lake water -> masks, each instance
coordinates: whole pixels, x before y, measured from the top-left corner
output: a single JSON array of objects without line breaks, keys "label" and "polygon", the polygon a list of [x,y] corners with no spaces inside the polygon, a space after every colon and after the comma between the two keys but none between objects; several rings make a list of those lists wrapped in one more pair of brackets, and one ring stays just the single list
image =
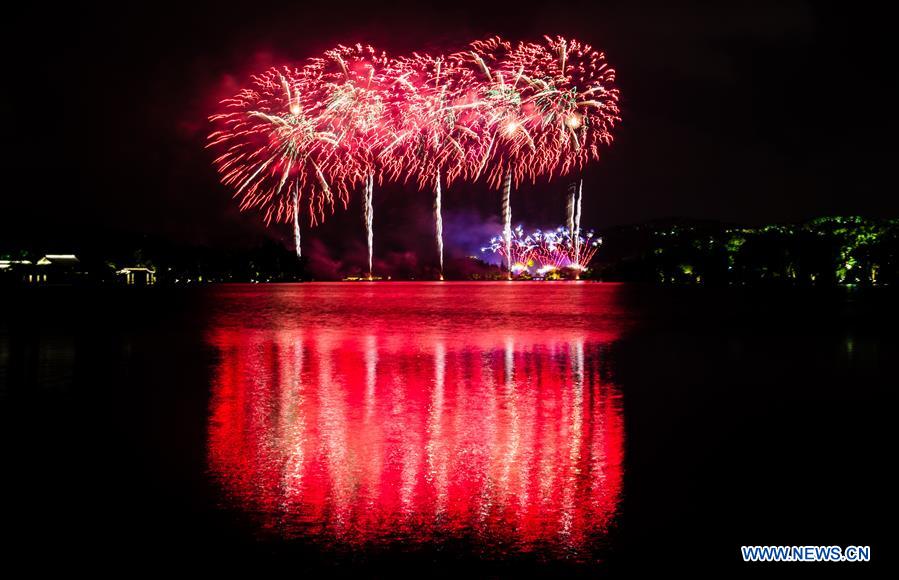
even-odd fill
[{"label": "lake water", "polygon": [[17,527],[26,544],[92,553],[193,561],[205,569],[246,565],[276,569],[387,573],[398,568],[446,572],[585,574],[627,572],[673,558],[695,567],[738,568],[741,544],[870,544],[877,557],[894,481],[883,461],[890,456],[899,309],[890,292],[648,288],[610,283],[496,283],[386,283],[220,286],[189,289],[101,290],[52,288],[13,293],[0,323],[0,379],[5,451],[12,458],[8,497],[20,498]]}]

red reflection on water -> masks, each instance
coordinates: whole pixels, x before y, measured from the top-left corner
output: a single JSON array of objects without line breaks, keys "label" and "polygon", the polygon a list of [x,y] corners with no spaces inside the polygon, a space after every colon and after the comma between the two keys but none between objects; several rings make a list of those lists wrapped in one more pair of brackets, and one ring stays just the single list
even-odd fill
[{"label": "red reflection on water", "polygon": [[351,544],[375,542],[437,542],[449,538],[464,538],[522,551],[551,548],[575,553],[605,531],[615,515],[621,489],[623,440],[620,398],[614,386],[599,379],[600,346],[611,337],[585,333],[553,333],[504,330],[502,334],[487,332],[448,336],[441,332],[369,333],[335,327],[269,330],[221,325],[211,336],[221,355],[211,405],[209,456],[211,471],[235,507],[253,514],[273,533]]}]

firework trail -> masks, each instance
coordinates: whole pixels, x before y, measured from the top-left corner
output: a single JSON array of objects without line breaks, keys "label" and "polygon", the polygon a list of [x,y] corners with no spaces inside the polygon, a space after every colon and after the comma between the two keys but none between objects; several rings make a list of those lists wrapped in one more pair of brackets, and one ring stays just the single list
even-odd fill
[{"label": "firework trail", "polygon": [[436,175],[435,184],[434,214],[435,218],[435,233],[437,242],[439,258],[439,275],[440,281],[444,279],[443,232],[443,227],[441,205],[441,193],[440,174],[438,170]]},{"label": "firework trail", "polygon": [[292,213],[294,234],[295,252],[298,258],[302,257],[301,233],[300,228],[299,191],[295,190],[293,194],[293,198]]},{"label": "firework trail", "polygon": [[373,181],[373,175],[369,173],[364,189],[364,219],[366,230],[368,249],[368,276],[369,281],[373,279],[373,208],[372,203]]},{"label": "firework trail", "polygon": [[567,227],[571,236],[574,236],[575,220],[574,221],[575,214],[575,201],[577,184],[573,182],[569,184],[566,199],[566,221]]},{"label": "firework trail", "polygon": [[[581,251],[581,243],[580,226],[582,210],[583,184],[582,178],[579,183],[577,199],[575,210],[575,229],[572,238],[574,250],[574,258],[573,263],[580,265],[582,264],[580,255]],[[576,272],[576,279],[579,279],[580,275],[580,267]]]},{"label": "firework trail", "polygon": [[[511,190],[511,171],[507,171],[503,186],[502,209],[504,224],[503,235],[506,253],[507,258],[511,256],[511,238],[512,234],[511,227],[511,204],[510,200]],[[512,264],[511,260],[507,260],[508,264],[508,269],[507,276],[510,281],[512,278]]]}]

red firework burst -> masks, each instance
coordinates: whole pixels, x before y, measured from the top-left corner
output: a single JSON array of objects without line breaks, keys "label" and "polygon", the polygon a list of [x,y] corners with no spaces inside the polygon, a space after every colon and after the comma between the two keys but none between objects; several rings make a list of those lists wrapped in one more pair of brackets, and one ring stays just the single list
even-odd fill
[{"label": "red firework burst", "polygon": [[394,60],[389,75],[393,85],[391,93],[397,146],[391,151],[390,160],[393,176],[405,180],[416,178],[422,187],[429,185],[436,176],[442,176],[448,184],[461,177],[474,177],[486,151],[486,143],[480,131],[478,105],[473,96],[478,87],[477,80],[469,69],[457,66],[447,58],[416,54],[411,57]]},{"label": "red firework burst", "polygon": [[320,120],[336,137],[347,156],[330,168],[333,178],[349,187],[360,184],[373,175],[377,175],[383,165],[379,160],[389,154],[395,134],[392,121],[389,117],[386,99],[388,84],[384,75],[390,61],[385,53],[376,51],[373,47],[358,44],[351,47],[342,46],[326,51],[323,57],[312,59],[308,69],[314,81],[310,87],[310,98],[315,101],[320,112]]},{"label": "red firework burst", "polygon": [[491,187],[500,187],[506,178],[517,184],[526,179],[567,174],[598,158],[602,146],[610,144],[619,113],[614,70],[607,65],[603,54],[578,41],[547,37],[543,43],[519,43],[516,47],[496,36],[445,57],[422,54],[393,59],[367,45],[339,46],[299,67],[277,67],[252,78],[251,85],[223,103],[223,111],[209,118],[215,127],[207,146],[222,150],[214,162],[225,185],[232,187],[242,209],[259,208],[267,223],[294,219],[301,200],[309,207],[312,224],[322,220],[338,199],[345,207],[351,191],[363,185],[369,197],[374,179],[416,180],[420,186],[463,179],[475,180],[483,176]]},{"label": "red firework burst", "polygon": [[619,93],[615,85],[615,71],[605,62],[605,55],[576,40],[545,37],[545,43],[521,43],[510,57],[524,69],[525,92],[525,107],[529,113],[528,126],[535,145],[533,173],[551,176],[555,174],[563,175],[584,167],[588,162],[599,158],[601,146],[611,144],[613,127],[620,119],[618,105]]},{"label": "red firework burst", "polygon": [[[283,67],[272,69],[253,77],[251,86],[242,90],[234,97],[223,101],[224,111],[209,118],[217,129],[210,134],[207,146],[224,150],[214,161],[224,184],[234,188],[234,197],[239,197],[241,210],[255,207],[261,210],[267,223],[292,219],[294,208],[289,199],[306,194],[313,222],[324,217],[325,206],[333,206],[332,190],[324,169],[332,169],[342,158],[338,134],[322,121],[321,106],[308,98],[312,84],[306,69]],[[345,201],[347,192],[343,190],[341,196]]]},{"label": "red firework burst", "polygon": [[482,143],[480,160],[471,177],[475,179],[483,175],[490,186],[499,187],[507,175],[517,184],[526,176],[530,176],[529,167],[535,151],[535,144],[528,130],[528,111],[524,104],[522,90],[526,87],[522,81],[523,67],[514,59],[512,45],[498,37],[472,42],[469,50],[451,54],[448,58],[452,65],[474,79],[467,90],[466,102],[469,126],[480,136]]}]

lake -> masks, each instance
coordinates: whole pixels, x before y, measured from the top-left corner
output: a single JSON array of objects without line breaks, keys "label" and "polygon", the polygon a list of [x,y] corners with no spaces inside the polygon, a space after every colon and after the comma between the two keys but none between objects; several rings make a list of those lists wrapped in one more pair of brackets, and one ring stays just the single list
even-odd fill
[{"label": "lake", "polygon": [[24,549],[90,557],[123,556],[154,562],[185,561],[199,568],[386,573],[399,569],[449,573],[622,574],[672,561],[690,567],[723,570],[740,568],[740,544],[871,545],[874,561],[887,550],[884,536],[895,480],[887,460],[892,455],[899,312],[895,293],[887,290],[699,289],[588,283],[359,283],[128,289],[46,288],[8,291],[0,321],[0,381],[7,494],[16,507],[12,521]]}]

